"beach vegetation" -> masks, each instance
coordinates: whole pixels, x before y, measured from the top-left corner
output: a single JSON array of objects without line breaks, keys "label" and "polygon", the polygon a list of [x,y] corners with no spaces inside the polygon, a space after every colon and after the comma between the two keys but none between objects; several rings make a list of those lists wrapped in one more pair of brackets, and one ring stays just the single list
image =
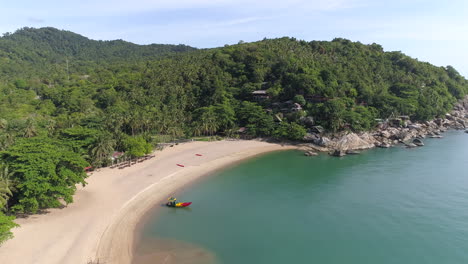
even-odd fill
[{"label": "beach vegetation", "polygon": [[13,236],[11,229],[15,227],[19,227],[18,226],[13,220],[16,218],[13,216],[9,216],[0,211],[0,245],[5,241],[8,239],[12,238]]},{"label": "beach vegetation", "polygon": [[123,41],[95,41],[71,32],[49,28],[24,28],[0,38],[0,162],[9,167],[8,186],[0,192],[2,210],[8,213],[33,213],[44,208],[62,206],[72,201],[75,184],[85,184],[85,166],[99,167],[108,165],[114,151],[125,152],[126,157],[135,158],[148,154],[157,143],[175,142],[179,139],[203,136],[213,138],[224,136],[239,138],[269,137],[300,141],[311,128],[311,124],[300,120],[309,120],[331,132],[348,131],[365,131],[375,128],[376,120],[404,114],[414,121],[428,120],[445,115],[457,101],[468,94],[468,82],[453,66],[439,67],[412,58],[398,51],[385,52],[379,44],[368,45],[339,38],[329,41],[303,41],[285,37],[210,49],[198,49],[183,45],[138,45]]},{"label": "beach vegetation", "polygon": [[65,145],[59,141],[43,137],[36,137],[34,138],[17,140],[14,145],[10,146],[7,151],[1,152],[1,158],[11,171],[13,180],[15,184],[11,199],[13,204],[10,210],[17,213],[36,213],[38,210],[51,207],[60,207],[73,201],[73,195],[77,184],[85,185],[86,174],[83,169],[89,164],[77,153],[72,151]]}]

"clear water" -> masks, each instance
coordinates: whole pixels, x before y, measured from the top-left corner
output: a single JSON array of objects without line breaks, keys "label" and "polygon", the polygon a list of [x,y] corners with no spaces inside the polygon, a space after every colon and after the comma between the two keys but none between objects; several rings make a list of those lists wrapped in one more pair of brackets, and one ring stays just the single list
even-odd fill
[{"label": "clear water", "polygon": [[[160,208],[149,216],[141,230],[142,236],[135,254],[141,256],[155,251],[163,245],[167,246],[163,251],[171,256],[169,263],[217,263],[228,264],[251,263],[259,264],[292,263],[348,264],[377,263],[383,264],[420,263],[435,264],[468,263],[468,134],[458,131],[446,133],[444,139],[426,139],[424,148],[406,149],[401,147],[369,150],[360,155],[338,158],[321,155],[317,157],[305,157],[300,151],[290,151],[271,153],[249,160],[208,177],[186,190],[177,194],[180,200],[193,202],[191,209]],[[184,252],[191,252],[184,258],[178,256]]]}]

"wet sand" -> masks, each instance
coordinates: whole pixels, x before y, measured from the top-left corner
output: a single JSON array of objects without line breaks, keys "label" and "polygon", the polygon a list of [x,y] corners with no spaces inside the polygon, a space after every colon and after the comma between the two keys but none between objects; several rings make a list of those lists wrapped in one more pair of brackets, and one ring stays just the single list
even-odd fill
[{"label": "wet sand", "polygon": [[170,239],[152,239],[154,240],[144,239],[144,245],[138,247],[138,250],[133,258],[132,264],[152,264],[156,263],[167,264],[217,264],[216,257],[211,251],[189,243]]}]

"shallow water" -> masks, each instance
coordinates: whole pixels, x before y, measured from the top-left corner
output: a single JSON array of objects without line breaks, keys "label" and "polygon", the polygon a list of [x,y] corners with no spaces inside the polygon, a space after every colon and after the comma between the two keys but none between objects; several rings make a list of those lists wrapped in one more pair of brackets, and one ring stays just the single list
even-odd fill
[{"label": "shallow water", "polygon": [[[425,263],[429,264],[468,263],[468,135],[459,131],[446,133],[444,139],[426,139],[424,148],[406,149],[401,147],[369,150],[360,155],[337,158],[321,155],[317,157],[305,157],[300,151],[290,151],[271,153],[247,161],[206,178],[185,191],[177,194],[180,200],[193,202],[191,209],[160,208],[147,218],[141,230],[141,237],[135,255],[143,256],[167,241],[177,241],[172,244],[183,252],[183,247],[176,244],[188,245],[202,256],[195,254],[188,263],[204,263],[213,262],[225,264],[252,263],[318,263],[322,264],[363,263]],[[156,238],[158,243],[151,245]]]}]

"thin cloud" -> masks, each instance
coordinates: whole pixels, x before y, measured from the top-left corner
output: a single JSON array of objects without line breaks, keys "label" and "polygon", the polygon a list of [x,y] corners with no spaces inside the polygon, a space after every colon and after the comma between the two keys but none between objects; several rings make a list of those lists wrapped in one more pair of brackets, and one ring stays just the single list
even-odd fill
[{"label": "thin cloud", "polygon": [[259,0],[255,1],[247,0],[179,0],[175,1],[171,0],[135,0],[131,1],[123,0],[110,0],[96,1],[86,0],[73,2],[53,1],[50,0],[45,2],[32,2],[27,5],[15,6],[11,4],[3,8],[5,14],[10,13],[23,14],[33,18],[35,13],[42,16],[53,14],[57,16],[75,16],[79,17],[94,16],[104,16],[127,15],[145,12],[181,9],[201,9],[214,8],[244,10],[250,11],[257,10],[261,12],[270,10],[295,9],[299,8],[303,10],[316,11],[328,11],[351,8],[363,5],[367,1],[361,0],[331,0],[327,1],[315,0],[291,0],[287,1],[273,0]]},{"label": "thin cloud", "polygon": [[41,24],[45,23],[45,20],[43,19],[33,17],[29,17],[27,20],[28,22],[36,24]]}]

